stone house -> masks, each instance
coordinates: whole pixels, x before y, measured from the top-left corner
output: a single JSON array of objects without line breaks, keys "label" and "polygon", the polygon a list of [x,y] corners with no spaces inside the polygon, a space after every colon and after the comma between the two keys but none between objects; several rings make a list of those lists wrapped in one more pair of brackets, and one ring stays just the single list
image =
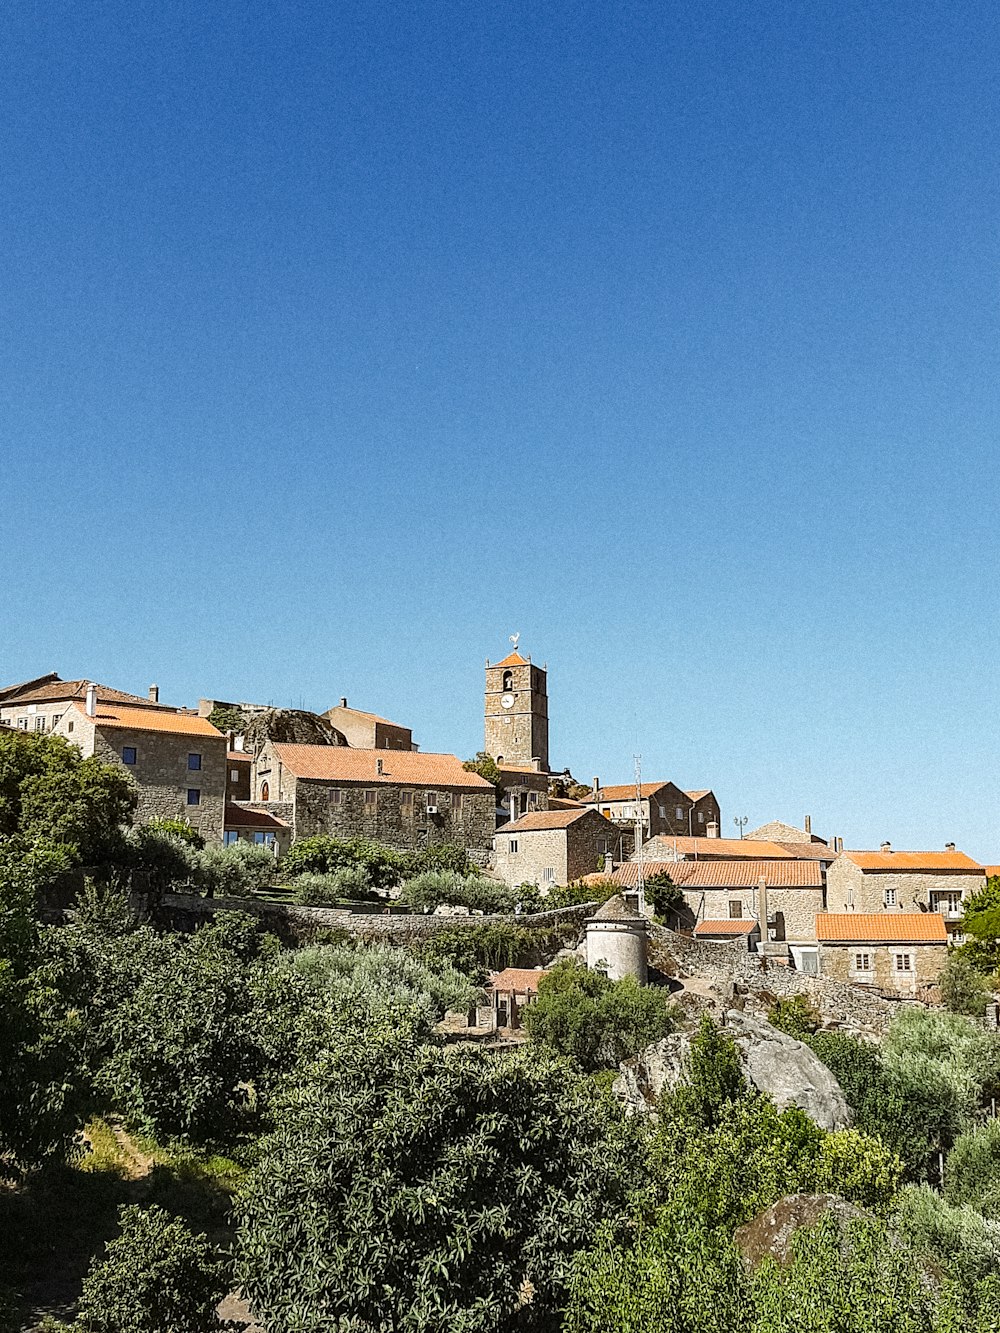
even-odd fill
[{"label": "stone house", "polygon": [[56,672],[35,679],[0,689],[0,725],[31,732],[51,732],[61,717],[73,703],[84,703],[92,683],[98,705],[115,705],[173,713],[180,711],[159,703],[159,686],[151,685],[146,697],[134,695],[85,679],[62,681]]},{"label": "stone house", "polygon": [[347,697],[342,697],[338,705],[331,708],[320,716],[328,722],[343,736],[350,747],[363,749],[415,750],[411,729],[396,724],[375,714],[349,707]]},{"label": "stone house", "polygon": [[228,802],[250,802],[252,795],[252,755],[242,750],[228,750],[227,755],[227,783],[226,798]]},{"label": "stone house", "polygon": [[756,919],[741,919],[704,920],[697,923],[692,933],[694,938],[701,941],[716,943],[739,943],[749,952],[754,952],[760,943],[760,926]]},{"label": "stone house", "polygon": [[879,851],[843,851],[827,870],[827,906],[831,913],[855,912],[872,913],[921,910],[941,913],[950,931],[957,932],[964,900],[985,886],[986,875],[983,867],[950,845],[943,851],[894,851],[887,842]]},{"label": "stone house", "polygon": [[[691,837],[676,835],[657,835],[642,846],[642,862],[716,859],[737,860],[764,860],[791,859],[798,854],[774,842],[745,839],[728,839],[716,837]],[[631,859],[638,859],[634,853]]]},{"label": "stone house", "polygon": [[644,842],[660,836],[706,837],[718,834],[720,817],[718,802],[710,790],[684,792],[669,780],[640,784],[638,801],[635,783],[603,787],[595,777],[591,793],[580,798],[583,804],[629,830],[634,851],[634,829],[637,818],[641,818]]},{"label": "stone house", "polygon": [[401,849],[415,849],[435,843],[452,843],[465,848],[474,858],[486,861],[495,829],[495,787],[476,773],[466,771],[455,755],[317,745],[299,745],[267,741],[257,758],[254,776],[254,804],[290,821],[295,839],[324,834],[340,837],[368,837]]},{"label": "stone house", "polygon": [[225,808],[224,843],[229,846],[239,842],[245,842],[270,848],[278,856],[283,855],[291,843],[291,828],[287,822],[271,812],[228,803]]},{"label": "stone house", "polygon": [[494,1027],[518,1030],[521,1026],[520,1012],[538,999],[539,981],[549,973],[543,969],[524,969],[509,967],[491,977],[488,984],[492,1006]]},{"label": "stone house", "polygon": [[937,982],[947,957],[948,935],[944,918],[937,912],[895,910],[869,913],[860,911],[819,914],[816,919],[820,974],[838,981],[868,985],[888,993],[915,997],[923,994]]},{"label": "stone house", "polygon": [[549,808],[549,776],[542,772],[539,762],[521,764],[508,762],[498,766],[501,778],[498,794],[498,826],[528,813]]},{"label": "stone house", "polygon": [[602,867],[607,857],[617,858],[622,835],[612,822],[592,809],[539,810],[526,814],[497,830],[494,842],[494,866],[497,876],[510,886],[533,882],[543,888],[570,883]]},{"label": "stone house", "polygon": [[227,738],[207,721],[190,713],[98,703],[96,687],[90,687],[85,703],[72,702],[56,723],[53,731],[79,747],[85,758],[94,755],[106,762],[118,764],[130,773],[138,789],[137,821],[144,822],[159,818],[185,819],[208,841],[220,842],[223,838],[225,797],[227,780]]}]

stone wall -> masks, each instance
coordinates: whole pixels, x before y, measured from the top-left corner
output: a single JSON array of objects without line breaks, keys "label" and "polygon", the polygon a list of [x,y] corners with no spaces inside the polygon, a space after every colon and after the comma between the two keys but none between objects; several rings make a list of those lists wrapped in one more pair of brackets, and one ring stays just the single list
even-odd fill
[{"label": "stone wall", "polygon": [[[456,790],[442,787],[434,791],[435,816],[426,814],[426,790],[380,782],[369,787],[341,782],[324,782],[299,778],[295,785],[295,834],[298,839],[323,834],[344,838],[367,837],[396,848],[413,850],[438,843],[450,843],[485,854],[491,848],[495,827],[495,793],[493,789]],[[365,801],[366,792],[375,792],[375,802]],[[336,803],[330,798],[334,790],[341,795]]]},{"label": "stone wall", "polygon": [[[811,888],[769,888],[767,894],[768,913],[778,918],[776,939],[802,943],[816,943],[815,915],[824,910],[824,893],[822,887]],[[696,890],[683,890],[685,901],[695,921],[728,919],[730,915],[730,902],[740,901],[743,919],[756,917],[758,891],[749,887]]]},{"label": "stone wall", "polygon": [[[822,975],[843,982],[852,982],[874,985],[877,989],[912,996],[923,994],[932,986],[936,986],[947,957],[947,946],[943,944],[908,944],[876,945],[860,943],[823,944],[820,949],[820,970]],[[861,973],[855,967],[855,961],[858,954],[866,955],[872,963],[872,970]],[[899,971],[895,965],[895,955],[909,955],[912,971]]]},{"label": "stone wall", "polygon": [[843,853],[829,867],[827,873],[827,899],[829,912],[855,911],[874,913],[885,911],[885,894],[890,890],[895,893],[894,909],[911,910],[930,907],[931,894],[960,894],[964,900],[985,885],[985,872],[970,873],[894,872],[865,872]]}]

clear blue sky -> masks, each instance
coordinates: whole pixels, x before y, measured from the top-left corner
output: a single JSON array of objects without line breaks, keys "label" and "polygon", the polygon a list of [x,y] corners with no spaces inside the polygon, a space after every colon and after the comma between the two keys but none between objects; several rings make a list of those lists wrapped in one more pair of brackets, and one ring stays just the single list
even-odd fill
[{"label": "clear blue sky", "polygon": [[637,748],[646,774],[717,791],[727,833],[734,817],[802,819],[857,846],[960,847],[1000,862],[997,767],[1000,108],[1000,36],[996,3],[563,3],[227,3],[23,0],[0,15],[0,571],[0,677],[6,682],[53,669],[188,703],[205,694],[326,708],[340,696],[411,725],[424,748],[470,753],[481,745],[482,661],[503,656],[511,631],[550,671],[553,761],[586,779],[629,780]]}]

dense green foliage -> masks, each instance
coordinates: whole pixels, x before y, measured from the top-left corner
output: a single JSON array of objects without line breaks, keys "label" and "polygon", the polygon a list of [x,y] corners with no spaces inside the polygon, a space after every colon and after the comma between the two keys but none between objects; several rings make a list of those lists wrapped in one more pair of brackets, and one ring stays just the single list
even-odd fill
[{"label": "dense green foliage", "polygon": [[993,998],[990,983],[975,966],[970,958],[960,952],[949,953],[939,981],[943,1003],[950,1012],[977,1017],[982,1017],[986,1004]]},{"label": "dense green foliage", "polygon": [[1000,876],[993,876],[987,880],[984,888],[964,901],[960,929],[966,938],[958,952],[984,976],[993,976],[1000,972]]},{"label": "dense green foliage", "polygon": [[555,953],[564,941],[558,929],[547,927],[526,927],[503,921],[445,926],[415,946],[415,951],[428,962],[448,961],[480,985],[485,981],[488,973],[511,966],[532,967]]},{"label": "dense green foliage", "polygon": [[367,871],[363,866],[346,866],[338,870],[326,873],[301,873],[291,883],[298,901],[303,905],[322,907],[349,901],[378,901],[380,896],[372,887]]},{"label": "dense green foliage", "polygon": [[75,1329],[82,1333],[200,1333],[215,1326],[215,1308],[227,1291],[226,1265],[204,1235],[193,1235],[181,1221],[155,1205],[147,1209],[131,1206],[122,1208],[120,1215],[121,1234],[108,1245],[105,1256],[94,1265],[84,1282]]},{"label": "dense green foliage", "polygon": [[662,989],[640,985],[633,977],[613,982],[574,959],[563,959],[540,981],[538,999],[524,1011],[523,1022],[533,1042],[552,1053],[571,1056],[587,1071],[615,1067],[673,1029],[674,1017],[668,994]]},{"label": "dense green foliage", "polygon": [[466,1012],[477,1003],[481,992],[465,975],[444,959],[434,964],[421,960],[405,950],[382,944],[362,948],[326,946],[300,950],[282,960],[282,964],[307,977],[330,1002],[335,1010],[356,1015],[374,1002],[380,1006],[389,1002],[407,1005],[424,1012],[429,1025],[440,1020],[448,1010]]},{"label": "dense green foliage", "polygon": [[487,914],[505,914],[513,912],[521,900],[520,890],[510,888],[498,880],[478,875],[462,875],[446,870],[427,871],[408,880],[402,885],[401,901],[414,911],[431,911],[439,905],[461,906]]},{"label": "dense green foliage", "polygon": [[474,772],[499,789],[502,781],[501,771],[492,756],[483,750],[476,754],[475,758],[464,762],[463,767],[466,771]]},{"label": "dense green foliage", "polygon": [[657,872],[644,880],[644,890],[646,898],[653,908],[656,918],[669,924],[685,906],[685,899],[682,891],[666,872]]}]

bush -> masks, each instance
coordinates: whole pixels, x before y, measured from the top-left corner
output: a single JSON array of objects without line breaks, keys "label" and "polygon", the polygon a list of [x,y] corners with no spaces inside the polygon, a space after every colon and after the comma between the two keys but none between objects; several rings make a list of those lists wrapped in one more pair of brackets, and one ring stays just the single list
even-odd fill
[{"label": "bush", "polygon": [[133,829],[127,837],[128,861],[131,868],[145,876],[150,888],[161,893],[179,890],[197,884],[201,864],[199,850],[187,840],[165,829],[145,825]]},{"label": "bush", "polygon": [[470,862],[465,848],[456,844],[444,843],[435,843],[423,848],[401,854],[401,871],[403,879],[410,878],[429,870],[449,870],[463,876],[474,872],[475,867]]},{"label": "bush", "polygon": [[484,984],[488,972],[501,970],[510,966],[533,966],[558,948],[561,942],[557,931],[549,928],[529,928],[506,922],[493,921],[476,925],[445,927],[415,946],[418,955],[429,962],[448,961],[478,984]]},{"label": "bush", "polygon": [[226,1268],[217,1249],[202,1235],[193,1235],[180,1219],[172,1217],[157,1205],[144,1210],[134,1205],[119,1209],[120,1236],[108,1244],[105,1254],[91,1269],[83,1284],[77,1325],[88,1333],[200,1333],[218,1326],[215,1309],[227,1291]]},{"label": "bush", "polygon": [[576,881],[564,886],[553,886],[539,905],[540,910],[552,910],[591,903],[603,903],[620,891],[620,886],[612,879],[604,878],[590,882]]},{"label": "bush", "polygon": [[801,994],[789,997],[779,998],[769,1011],[768,1018],[771,1024],[794,1038],[802,1040],[816,1032],[820,1021],[820,1016],[807,998]]},{"label": "bush", "polygon": [[160,818],[151,820],[144,827],[159,833],[166,834],[177,839],[198,850],[204,849],[206,839],[190,824],[189,820],[181,819]]},{"label": "bush", "polygon": [[198,856],[197,878],[207,897],[250,896],[269,887],[276,877],[275,859],[271,851],[264,847],[240,841],[228,846],[214,845],[205,848]]},{"label": "bush", "polygon": [[428,871],[405,882],[401,891],[401,900],[415,911],[432,910],[440,905],[463,906],[489,914],[512,913],[518,900],[518,892],[495,880],[480,876],[463,876],[447,871]]},{"label": "bush", "polygon": [[362,901],[376,901],[380,896],[372,889],[366,868],[358,866],[349,866],[327,874],[309,873],[297,876],[291,883],[299,902],[304,905],[321,907],[336,904],[345,900]]},{"label": "bush", "polygon": [[645,896],[652,906],[657,919],[665,921],[675,916],[685,908],[686,901],[683,893],[666,872],[660,872],[650,876],[645,882]]},{"label": "bush", "polygon": [[952,952],[948,956],[939,981],[942,998],[946,1008],[953,1013],[981,1017],[992,997],[991,987],[986,977],[981,974],[969,959],[961,954]]},{"label": "bush", "polygon": [[966,1204],[954,1206],[926,1185],[903,1187],[895,1201],[892,1223],[904,1239],[927,1261],[938,1264],[944,1263],[967,1295],[989,1274],[1000,1270],[1000,1224],[986,1220],[975,1208]]},{"label": "bush", "polygon": [[294,878],[303,873],[329,873],[345,868],[361,866],[366,870],[372,887],[383,889],[394,887],[399,881],[406,865],[406,855],[366,838],[341,839],[324,835],[312,837],[295,841],[282,858],[281,869],[285,878]]},{"label": "bush", "polygon": [[946,1159],[944,1175],[944,1191],[948,1202],[954,1205],[970,1204],[986,1216],[1000,1220],[1000,1119],[991,1119],[986,1123],[958,1137]]},{"label": "bush", "polygon": [[383,944],[364,946],[322,946],[300,950],[288,956],[284,964],[304,976],[332,1002],[334,1010],[342,1013],[363,1009],[376,997],[381,1008],[389,1002],[424,1010],[430,1023],[438,1022],[448,1010],[467,1012],[480,998],[479,988],[448,962],[430,963],[415,957],[406,950]]}]

